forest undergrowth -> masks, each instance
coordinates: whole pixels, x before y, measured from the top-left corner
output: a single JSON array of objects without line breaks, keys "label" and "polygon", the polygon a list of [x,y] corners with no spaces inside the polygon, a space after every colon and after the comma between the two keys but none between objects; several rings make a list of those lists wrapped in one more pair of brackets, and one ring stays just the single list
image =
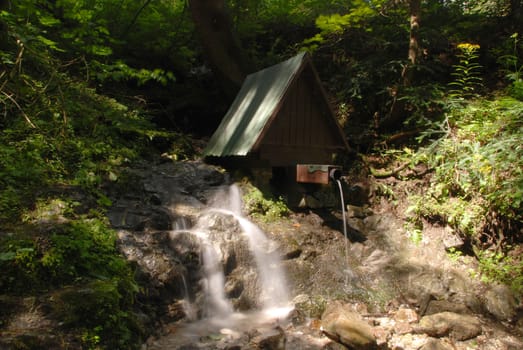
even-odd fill
[{"label": "forest undergrowth", "polygon": [[[126,170],[141,159],[153,160],[163,153],[173,161],[199,158],[197,141],[177,126],[170,128],[158,127],[158,107],[136,92],[161,91],[177,80],[169,71],[144,64],[143,68],[110,59],[112,50],[125,51],[125,37],[111,38],[107,19],[115,13],[104,12],[105,19],[97,21],[95,9],[68,12],[62,20],[68,29],[61,32],[62,23],[46,11],[46,7],[22,1],[17,9],[0,11],[0,283],[0,330],[6,326],[21,301],[30,298],[52,300],[50,313],[62,323],[56,326],[70,337],[63,340],[87,349],[136,349],[148,332],[135,313],[136,297],[140,290],[132,267],[116,249],[116,235],[105,214],[114,193],[125,192],[131,180]],[[523,88],[520,39],[516,32],[488,54],[498,61],[500,87],[487,89],[478,45],[468,44],[457,45],[448,85],[427,80],[401,90],[398,100],[404,102],[408,117],[394,136],[375,129],[375,118],[391,108],[391,94],[396,92],[402,64],[396,57],[405,45],[399,45],[391,21],[405,14],[394,7],[390,17],[375,14],[367,7],[351,16],[321,15],[316,24],[322,34],[307,39],[312,24],[303,25],[315,12],[299,12],[299,7],[277,11],[278,16],[295,12],[295,43],[288,43],[285,25],[274,26],[274,21],[287,19],[263,17],[268,22],[256,24],[262,38],[254,37],[251,23],[243,22],[245,42],[261,41],[250,49],[261,62],[282,58],[300,46],[313,50],[320,72],[333,93],[336,111],[346,131],[363,122],[374,133],[371,142],[359,150],[375,178],[392,178],[401,183],[423,179],[415,189],[406,194],[410,205],[405,209],[406,227],[417,241],[425,221],[447,225],[467,243],[463,250],[450,253],[475,255],[485,281],[506,283],[521,297],[523,293],[523,205]],[[176,49],[174,60],[187,69],[200,56],[185,41],[192,29],[179,3],[160,24],[158,10],[134,19],[134,7],[118,19],[142,21],[141,31],[126,33],[128,42],[147,43],[143,57],[167,47]],[[169,33],[169,40],[157,35],[158,22],[165,30],[183,16],[183,26]],[[417,66],[429,77],[441,75],[442,63]],[[384,185],[375,191],[394,204],[395,189]],[[362,23],[375,24],[380,18],[383,22],[372,31],[365,31]],[[325,1],[317,1],[318,11],[328,8]],[[79,300],[75,290],[90,291]],[[246,9],[238,4],[233,9],[239,13]],[[172,118],[191,119],[194,115],[189,114]],[[371,32],[376,38],[366,41],[357,38],[369,38]],[[434,43],[442,39],[432,32]],[[197,103],[208,102],[202,94]],[[376,50],[384,50],[385,54],[376,56]],[[355,143],[348,131],[348,142]],[[183,101],[185,96],[172,97]]]}]

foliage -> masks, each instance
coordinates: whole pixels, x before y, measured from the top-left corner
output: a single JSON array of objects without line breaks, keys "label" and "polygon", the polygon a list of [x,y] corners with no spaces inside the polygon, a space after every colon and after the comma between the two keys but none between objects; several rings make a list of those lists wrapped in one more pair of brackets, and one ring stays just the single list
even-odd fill
[{"label": "foliage", "polygon": [[53,311],[59,319],[63,320],[64,327],[77,328],[81,334],[82,343],[88,348],[98,350],[101,346],[112,349],[121,349],[138,348],[139,336],[142,332],[131,312],[125,311],[126,307],[125,303],[131,302],[125,294],[130,294],[124,289],[129,286],[122,285],[117,279],[93,280],[84,285],[66,288],[55,296],[57,300],[53,307]]},{"label": "foliage", "polygon": [[15,235],[2,239],[1,265],[5,273],[1,276],[0,283],[3,292],[19,292],[28,293],[48,288],[52,286],[58,287],[75,282],[82,278],[99,278],[104,279],[117,277],[128,284],[132,281],[129,268],[126,263],[116,250],[115,245],[116,236],[114,231],[108,229],[106,224],[96,219],[76,220],[55,228],[50,232],[43,234],[36,240],[32,238]]},{"label": "foliage", "polygon": [[480,71],[481,67],[477,61],[479,57],[477,52],[480,48],[479,45],[467,43],[462,43],[457,45],[458,50],[460,51],[457,56],[459,59],[459,63],[454,66],[454,71],[452,75],[455,79],[449,84],[452,88],[450,92],[450,96],[458,98],[470,98],[476,96],[481,85]]},{"label": "foliage", "polygon": [[0,267],[4,272],[0,278],[0,293],[27,294],[39,293],[67,285],[65,292],[59,292],[59,297],[53,300],[52,304],[57,316],[64,322],[64,326],[89,334],[84,340],[87,345],[92,344],[95,338],[100,345],[116,349],[125,349],[131,344],[135,344],[141,334],[130,309],[134,301],[134,296],[138,291],[138,286],[134,280],[133,273],[125,260],[118,252],[115,245],[116,235],[114,231],[107,228],[107,224],[97,219],[84,219],[72,221],[60,226],[54,226],[50,232],[24,238],[24,234],[12,234],[1,239]]},{"label": "foliage", "polygon": [[[505,251],[510,251],[511,243],[518,240],[518,225],[523,219],[523,149],[520,142],[523,137],[522,102],[507,96],[499,96],[491,100],[473,100],[462,106],[453,104],[441,129],[447,128],[444,136],[419,149],[416,158],[425,161],[433,170],[430,186],[424,194],[410,196],[411,204],[409,210],[413,215],[412,220],[418,222],[423,218],[448,224],[457,232],[463,235],[477,248],[476,253],[485,278],[502,282],[521,281],[522,275],[519,260],[506,257]],[[485,247],[490,247],[495,253],[491,254],[483,251]]]},{"label": "foliage", "polygon": [[319,48],[320,45],[325,44],[329,37],[341,35],[347,28],[356,29],[362,28],[370,31],[372,28],[365,25],[376,16],[377,16],[384,1],[372,1],[354,0],[349,2],[345,9],[346,13],[344,14],[337,13],[321,14],[316,18],[315,23],[320,32],[314,36],[303,41],[304,47],[310,51],[314,51]]},{"label": "foliage", "polygon": [[247,215],[250,215],[266,221],[275,220],[289,215],[289,210],[282,198],[275,199],[270,196],[267,198],[257,187],[250,187],[243,197],[244,207]]},{"label": "foliage", "polygon": [[[416,245],[420,245],[423,240],[423,234],[422,230],[423,228],[423,224],[413,217],[407,219],[404,225],[404,228],[407,234],[410,241]],[[407,214],[411,213],[407,210]]]},{"label": "foliage", "polygon": [[510,81],[508,91],[511,96],[522,101],[523,99],[523,63],[519,62],[522,60],[518,56],[518,51],[521,46],[518,32],[511,35],[510,39],[512,39],[512,53],[500,56],[498,60],[502,66],[504,70],[506,78]]},{"label": "foliage", "polygon": [[[104,208],[112,203],[106,193],[125,182],[125,166],[151,152],[149,147],[156,144],[173,160],[188,159],[195,151],[177,120],[192,121],[209,110],[218,115],[227,103],[215,89],[185,1],[20,0],[0,3],[0,63],[0,225],[2,232],[0,253],[0,288],[10,293],[32,292],[22,287],[30,285],[37,294],[70,285],[79,290],[64,292],[55,312],[65,318],[67,326],[80,330],[86,348],[120,348],[138,343],[131,338],[137,331],[130,310],[136,288],[129,268],[114,249],[114,234],[104,221]],[[407,223],[414,243],[421,240],[422,219],[445,221],[482,248],[490,246],[495,254],[477,253],[485,278],[521,283],[517,259],[501,252],[498,242],[511,243],[511,234],[520,230],[522,193],[522,112],[521,42],[517,33],[508,38],[500,38],[499,30],[518,26],[510,1],[473,0],[423,2],[420,34],[421,54],[411,87],[400,87],[408,46],[408,9],[406,1],[320,0],[231,0],[226,2],[231,10],[238,35],[248,53],[261,68],[287,57],[299,49],[310,50],[320,76],[346,120],[347,132],[356,132],[372,124],[389,113],[394,102],[402,102],[409,117],[403,126],[420,130],[421,149],[415,154],[404,152],[413,164],[423,160],[433,171],[429,190],[412,198],[412,222]],[[259,190],[249,190],[244,198],[249,214],[270,220],[289,214],[283,200],[267,197]],[[498,83],[507,84],[507,96],[468,101]],[[87,204],[53,194],[56,189],[71,188],[82,193]],[[376,193],[392,201],[398,200],[393,187],[383,184]],[[216,95],[220,105],[211,103],[202,92]],[[445,99],[443,86],[450,86],[451,99]],[[177,132],[154,125],[162,113],[161,125]],[[202,130],[205,123],[195,123],[195,129]]]},{"label": "foliage", "polygon": [[[39,295],[69,286],[76,289],[91,288],[98,293],[89,309],[77,314],[80,304],[71,305],[59,312],[75,332],[83,332],[86,347],[127,349],[138,344],[141,333],[137,328],[132,311],[134,296],[138,291],[132,270],[115,246],[115,232],[109,229],[103,215],[103,209],[111,203],[105,192],[105,186],[118,182],[123,169],[147,150],[158,134],[162,133],[136,105],[125,105],[112,98],[101,95],[76,75],[85,66],[81,59],[64,62],[66,54],[77,55],[54,31],[59,23],[45,13],[47,8],[23,1],[11,9],[0,13],[0,20],[7,28],[7,40],[0,45],[0,125],[2,129],[0,141],[0,267],[3,271],[0,281],[0,292],[16,295]],[[82,204],[63,195],[68,188],[81,195]],[[89,57],[100,56],[91,45]],[[55,299],[51,304],[57,306]]]},{"label": "foliage", "polygon": [[498,252],[497,253],[489,250],[479,251],[477,252],[478,256],[479,266],[482,275],[481,277],[484,282],[500,282],[507,285],[518,295],[523,295],[523,260]]},{"label": "foliage", "polygon": [[500,97],[494,100],[473,101],[463,108],[452,110],[448,117],[452,124],[449,136],[422,150],[423,154],[435,171],[430,197],[439,202],[441,199],[453,197],[466,202],[461,205],[455,203],[451,205],[456,208],[464,208],[469,213],[472,207],[470,201],[480,195],[477,205],[488,210],[498,211],[508,219],[520,220],[523,200],[522,185],[523,181],[522,162],[523,150],[519,144],[523,134],[521,115],[523,105],[520,101],[507,97]]},{"label": "foliage", "polygon": [[0,222],[17,220],[25,208],[31,206],[38,193],[58,183],[76,184],[96,194],[102,203],[110,204],[100,189],[105,183],[118,181],[120,168],[135,159],[148,147],[155,138],[173,139],[169,132],[156,129],[146,114],[137,108],[124,105],[114,99],[101,95],[81,81],[72,77],[70,71],[81,65],[73,63],[65,64],[50,55],[51,45],[40,36],[35,36],[38,31],[36,27],[32,29],[35,33],[25,33],[30,30],[20,25],[13,15],[3,12],[2,16],[11,29],[8,43],[15,54],[10,51],[2,51],[1,62],[5,70],[0,76],[0,104],[3,108],[3,117],[0,121],[3,131],[0,139]]}]

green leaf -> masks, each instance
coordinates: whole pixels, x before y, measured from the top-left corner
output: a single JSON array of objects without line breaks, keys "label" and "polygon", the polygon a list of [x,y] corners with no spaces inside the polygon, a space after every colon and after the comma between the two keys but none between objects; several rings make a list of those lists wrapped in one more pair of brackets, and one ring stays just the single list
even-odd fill
[{"label": "green leaf", "polygon": [[15,256],[16,258],[16,253],[14,252],[9,251],[7,252],[1,252],[0,255],[0,261],[9,261],[14,260]]},{"label": "green leaf", "polygon": [[58,45],[56,42],[44,37],[45,36],[39,35],[36,38],[37,40],[49,48],[55,51],[61,52],[65,52],[66,51],[58,47]]}]

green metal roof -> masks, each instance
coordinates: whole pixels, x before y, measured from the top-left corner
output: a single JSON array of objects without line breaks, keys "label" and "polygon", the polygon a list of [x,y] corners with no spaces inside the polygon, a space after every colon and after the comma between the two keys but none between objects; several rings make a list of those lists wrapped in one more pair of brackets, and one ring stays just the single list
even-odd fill
[{"label": "green metal roof", "polygon": [[301,70],[302,66],[305,61],[306,53],[301,53],[285,61],[252,74],[248,75],[234,101],[217,129],[209,141],[207,146],[203,152],[203,156],[214,156],[218,157],[229,156],[244,156],[248,154],[259,138],[266,124],[271,118],[293,79]]}]

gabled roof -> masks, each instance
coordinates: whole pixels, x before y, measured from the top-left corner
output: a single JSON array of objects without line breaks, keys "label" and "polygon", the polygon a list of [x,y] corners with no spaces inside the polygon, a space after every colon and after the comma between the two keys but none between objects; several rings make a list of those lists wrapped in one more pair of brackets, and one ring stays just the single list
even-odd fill
[{"label": "gabled roof", "polygon": [[[209,141],[207,146],[203,152],[204,156],[218,157],[233,156],[244,156],[253,150],[254,146],[258,144],[263,135],[264,130],[268,127],[274,116],[278,111],[282,101],[289,87],[307,64],[313,65],[307,53],[303,52],[285,61],[252,74],[248,75],[234,101],[217,129]],[[317,84],[322,85],[316,75]]]}]

